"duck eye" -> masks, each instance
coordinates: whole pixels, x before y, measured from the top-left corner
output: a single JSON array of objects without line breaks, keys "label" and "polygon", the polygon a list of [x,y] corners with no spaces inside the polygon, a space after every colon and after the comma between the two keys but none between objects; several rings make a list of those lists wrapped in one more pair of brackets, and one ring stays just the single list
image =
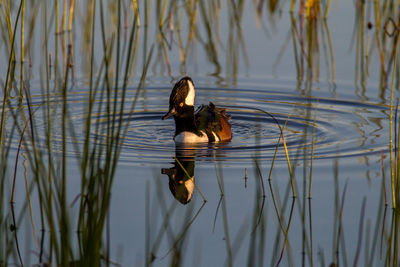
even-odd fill
[{"label": "duck eye", "polygon": [[178,105],[181,107],[183,107],[184,103],[182,102]]}]

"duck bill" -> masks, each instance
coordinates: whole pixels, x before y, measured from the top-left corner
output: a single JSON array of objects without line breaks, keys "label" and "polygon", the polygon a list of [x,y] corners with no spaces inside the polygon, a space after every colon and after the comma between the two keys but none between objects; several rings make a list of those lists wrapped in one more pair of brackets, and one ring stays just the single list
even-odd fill
[{"label": "duck bill", "polygon": [[164,120],[170,117],[175,115],[176,113],[176,112],[175,108],[171,108],[168,112],[168,114],[167,112],[164,116],[163,115],[161,119]]}]

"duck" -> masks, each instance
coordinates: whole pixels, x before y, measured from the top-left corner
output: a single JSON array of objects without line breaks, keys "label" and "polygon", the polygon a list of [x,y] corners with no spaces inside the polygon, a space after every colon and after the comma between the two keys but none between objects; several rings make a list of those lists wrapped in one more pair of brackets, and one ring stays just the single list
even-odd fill
[{"label": "duck", "polygon": [[174,86],[170,95],[169,102],[169,111],[161,118],[164,120],[173,116],[175,123],[175,130],[174,139],[175,143],[204,143],[225,142],[229,142],[232,138],[231,124],[230,123],[231,116],[226,114],[226,109],[222,108],[218,108],[211,102],[207,105],[201,105],[196,112],[194,107],[195,101],[195,87],[193,81],[189,76],[185,76],[178,81]]},{"label": "duck", "polygon": [[[160,173],[168,175],[169,180],[168,185],[171,192],[175,199],[179,201],[180,203],[186,205],[191,201],[194,192],[195,184],[194,180],[195,180],[194,174],[195,164],[195,159],[194,155],[190,157],[180,155],[184,151],[176,150],[176,156],[174,162],[174,166],[171,168],[162,168]],[[193,150],[189,150],[193,154],[194,154]]]}]

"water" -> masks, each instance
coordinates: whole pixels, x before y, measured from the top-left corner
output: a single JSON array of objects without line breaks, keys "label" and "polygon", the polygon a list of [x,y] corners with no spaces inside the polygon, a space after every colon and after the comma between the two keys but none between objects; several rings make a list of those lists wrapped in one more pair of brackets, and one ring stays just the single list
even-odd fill
[{"label": "water", "polygon": [[[123,140],[111,192],[111,199],[104,238],[110,245],[110,260],[125,266],[141,266],[151,255],[155,266],[165,266],[178,255],[183,265],[210,266],[234,265],[241,266],[260,260],[260,265],[276,266],[283,249],[282,266],[299,266],[304,259],[306,265],[336,262],[351,265],[357,260],[360,266],[370,263],[371,251],[375,254],[371,265],[383,265],[386,257],[380,255],[381,246],[385,252],[389,244],[385,240],[389,233],[392,216],[390,208],[389,134],[390,94],[388,89],[380,89],[379,53],[371,53],[368,74],[357,68],[356,43],[352,38],[355,11],[351,3],[337,3],[331,7],[327,21],[321,22],[316,30],[318,49],[313,49],[313,65],[307,70],[306,51],[293,50],[292,29],[287,6],[282,11],[256,18],[253,9],[245,7],[242,22],[244,45],[229,22],[229,12],[221,15],[220,44],[215,58],[206,37],[193,43],[184,64],[179,49],[173,45],[166,61],[158,34],[150,35],[147,43],[140,39],[138,51],[150,50],[148,43],[155,45],[152,63],[132,114],[131,105],[135,99],[138,81],[146,56],[142,55],[132,68],[134,74],[129,81],[122,118],[128,127]],[[44,68],[39,59],[33,59],[33,72],[29,84],[37,148],[46,154],[46,101],[49,96],[52,122],[52,155],[57,163],[62,162],[63,152],[67,157],[67,196],[72,229],[76,229],[79,206],[75,200],[79,198],[82,174],[80,169],[84,143],[90,93],[87,69],[83,58],[88,53],[78,39],[75,44],[75,63],[82,56],[83,63],[74,65],[74,78],[67,91],[68,120],[65,140],[61,126],[63,115],[61,93],[45,93],[43,79]],[[172,138],[175,130],[173,120],[160,120],[168,109],[168,98],[174,83],[184,74],[191,75],[196,86],[196,105],[206,104],[211,101],[231,115],[233,137],[230,142],[219,144],[202,144],[191,147],[176,146]],[[16,207],[19,212],[26,203],[25,179],[35,185],[26,152],[31,148],[29,144],[22,145],[17,168],[17,189]],[[103,97],[99,93],[94,103],[95,111],[90,122],[90,140],[101,140],[100,147],[107,147],[108,114],[104,107],[97,111]],[[188,187],[189,196],[183,202],[171,188],[169,176],[174,169],[178,171],[181,163],[194,179]],[[23,254],[33,263],[37,263],[40,249],[34,246],[29,215],[24,215],[25,228],[20,236]],[[20,136],[16,133],[7,145],[12,150],[8,159],[9,168],[4,185],[11,188],[15,159],[19,149]],[[28,106],[26,102],[19,106],[14,98],[11,104],[23,128],[28,117]],[[281,132],[276,122],[283,128],[297,197],[292,199],[293,194],[287,156],[281,140],[275,157],[275,152]],[[38,226],[40,219],[38,193],[32,189],[33,219]],[[6,136],[13,134],[13,118],[8,114]],[[112,95],[109,100],[122,105],[122,94]],[[330,59],[328,29],[331,35],[334,62]],[[383,185],[387,192],[389,210],[384,207]],[[72,248],[74,255],[79,255],[75,235]],[[302,56],[305,63],[302,74],[297,65]],[[157,30],[156,25],[151,24],[148,29],[151,34]],[[199,34],[207,34],[207,28],[198,27]],[[77,27],[75,34],[79,36],[85,29]],[[99,42],[95,45],[98,53],[103,50]],[[126,48],[129,41],[125,37],[121,45]],[[40,50],[41,45],[34,42],[33,48]],[[61,177],[61,170],[57,169],[55,177]],[[367,31],[363,40],[373,35]],[[4,66],[0,67],[0,74],[5,73]],[[100,67],[101,61],[99,55],[96,62]],[[386,173],[384,181],[381,163]],[[50,79],[51,89],[56,83]],[[46,224],[44,233],[50,234]],[[168,63],[172,73],[168,75]],[[172,45],[179,41],[173,38]]]},{"label": "water", "polygon": [[[246,248],[250,236],[240,237],[243,228],[249,230],[254,227],[254,206],[262,199],[255,197],[260,186],[254,166],[255,159],[260,163],[263,180],[266,182],[280,133],[279,128],[271,117],[262,111],[269,111],[283,128],[291,162],[298,171],[297,190],[302,193],[302,173],[305,165],[308,174],[312,151],[312,134],[314,129],[314,155],[312,212],[315,242],[328,252],[332,249],[331,236],[322,234],[332,228],[335,219],[333,201],[335,194],[332,189],[335,177],[332,165],[336,162],[342,178],[339,191],[342,195],[344,184],[348,183],[346,206],[355,206],[345,210],[344,219],[346,237],[353,238],[359,226],[359,218],[350,214],[361,211],[361,198],[368,195],[368,209],[373,217],[376,212],[381,188],[379,165],[381,153],[387,153],[389,107],[375,102],[361,101],[344,96],[343,99],[324,96],[306,96],[292,92],[288,81],[254,81],[250,85],[243,84],[230,88],[220,88],[198,85],[196,103],[206,103],[211,100],[218,106],[225,106],[231,115],[233,138],[231,142],[213,145],[200,145],[189,148],[176,146],[172,139],[174,132],[174,120],[161,120],[161,116],[167,111],[170,87],[156,84],[143,89],[132,117],[130,117],[130,106],[126,105],[123,118],[130,121],[126,137],[121,146],[120,160],[113,189],[111,210],[112,255],[120,255],[117,261],[141,263],[143,259],[143,241],[147,238],[142,229],[150,228],[150,243],[154,241],[164,219],[164,214],[172,207],[171,225],[179,225],[170,238],[174,239],[202,205],[202,198],[198,190],[192,188],[189,202],[184,210],[168,186],[168,177],[162,169],[177,168],[175,157],[187,168],[189,163],[193,165],[190,175],[194,175],[196,185],[208,201],[190,228],[185,262],[189,263],[198,256],[205,265],[222,264],[226,261],[225,257],[218,259],[218,254],[225,253],[225,237],[220,205],[219,176],[224,178],[224,200],[228,208],[227,216],[231,238],[245,238],[236,245]],[[271,192],[280,192],[282,201],[290,197],[286,155],[282,143],[279,147],[272,177],[273,181],[271,189],[265,184],[267,192],[263,212],[266,217],[267,236],[276,236],[279,230]],[[88,90],[83,88],[69,94],[68,103],[74,136],[68,135],[67,152],[69,165],[75,166],[75,158],[80,158],[82,152],[76,150],[76,145],[83,146]],[[107,130],[106,113],[93,115],[91,138],[98,138]],[[301,239],[298,234],[302,229],[294,225],[290,231],[291,257],[295,260],[300,258]],[[172,245],[167,239],[161,242],[161,247],[156,250],[156,264],[165,265]],[[46,127],[41,113],[42,94],[32,97],[32,105],[39,108],[35,115],[36,128]],[[53,133],[54,153],[61,155],[62,133],[58,128]],[[79,188],[79,179],[74,178],[68,182],[72,199],[76,197],[75,188]],[[144,213],[145,204],[149,200],[151,208],[151,226],[147,225]],[[247,252],[244,248],[236,257],[236,264],[246,264]],[[295,204],[294,223],[301,218],[301,209]],[[44,147],[46,136],[39,131],[36,138]],[[128,103],[133,100],[136,89],[130,88],[128,92]],[[14,138],[12,148],[15,152],[18,146],[19,138]],[[70,177],[79,177],[79,172],[71,169]],[[273,250],[273,245],[266,241],[268,251]],[[349,253],[356,248],[348,244]],[[62,114],[54,114],[55,121],[59,118]],[[100,125],[100,130],[95,132],[95,125]],[[244,179],[246,167],[249,179]],[[285,206],[285,218],[290,206]],[[189,209],[191,216],[184,215]],[[277,84],[283,89],[277,91]],[[266,254],[267,259],[273,255]]]},{"label": "water", "polygon": [[[314,130],[314,159],[362,156],[387,152],[387,138],[388,120],[390,111],[387,105],[366,101],[358,101],[344,95],[344,99],[301,95],[291,92],[288,88],[278,91],[273,81],[266,80],[248,85],[244,84],[231,88],[220,88],[201,86],[197,87],[196,103],[207,103],[211,101],[219,107],[225,107],[232,118],[231,122],[233,135],[231,142],[210,147],[209,145],[199,145],[195,148],[201,156],[199,160],[213,160],[211,151],[215,151],[219,154],[217,160],[229,161],[231,165],[252,162],[257,151],[257,157],[262,160],[271,160],[280,136],[280,127],[284,127],[285,141],[294,159],[311,158],[312,136]],[[161,121],[162,116],[168,109],[168,99],[171,88],[159,85],[144,88],[132,116],[130,112],[131,106],[126,104],[123,116],[125,122],[129,119],[129,126],[125,139],[122,144],[121,163],[125,165],[138,164],[144,166],[152,166],[154,162],[161,163],[168,162],[175,152],[175,144],[173,138],[175,127],[173,119]],[[84,127],[88,102],[88,89],[82,88],[68,96],[68,106],[70,110],[71,124],[76,136],[69,138],[68,153],[72,158],[76,154],[73,144],[81,145],[84,140]],[[107,125],[106,112],[95,114],[92,119],[92,138],[98,138],[101,133],[106,134]],[[35,120],[38,127],[46,126],[41,115],[44,95],[38,95],[32,98],[32,105],[39,108]],[[284,162],[286,158],[281,141],[277,159]],[[131,87],[128,91],[128,103],[134,100],[135,89]],[[52,139],[62,141],[61,133],[56,131]],[[296,155],[297,150],[307,148],[307,154]],[[46,136],[39,132],[37,138],[44,143]],[[281,81],[279,85],[283,88],[289,87],[290,83]],[[16,148],[19,141],[16,137],[13,148]],[[97,123],[101,129],[96,129]],[[53,100],[55,106],[58,101]]]}]

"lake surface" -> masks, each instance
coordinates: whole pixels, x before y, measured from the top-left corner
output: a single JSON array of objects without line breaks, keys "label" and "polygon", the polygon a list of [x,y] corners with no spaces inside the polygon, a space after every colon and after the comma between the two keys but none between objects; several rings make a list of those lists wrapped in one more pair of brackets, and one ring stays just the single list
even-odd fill
[{"label": "lake surface", "polygon": [[[258,16],[256,3],[238,1],[236,11],[232,5],[221,1],[218,16],[213,13],[214,4],[207,2],[209,18],[204,15],[199,3],[195,39],[187,45],[189,51],[183,63],[175,16],[188,12],[183,6],[168,4],[167,14],[173,14],[163,28],[166,35],[160,36],[157,23],[158,1],[149,7],[149,25],[145,26],[142,12],[136,60],[124,94],[112,92],[108,98],[122,111],[116,114],[127,127],[126,134],[118,146],[118,160],[110,189],[111,199],[107,211],[106,226],[100,234],[103,239],[102,253],[106,253],[112,265],[130,266],[175,264],[186,266],[258,265],[263,266],[323,266],[331,264],[368,266],[396,265],[397,246],[393,249],[390,245],[399,228],[392,225],[399,218],[392,209],[389,148],[390,136],[390,89],[392,76],[388,75],[387,86],[383,86],[373,16],[365,19],[356,10],[371,10],[371,6],[361,8],[352,2],[338,1],[332,3],[326,20],[318,18],[312,23],[295,13],[295,31],[291,19],[289,3],[279,3],[276,11],[269,13],[266,2],[262,8],[263,13]],[[46,262],[52,249],[48,223],[41,226],[41,207],[35,173],[28,155],[35,149],[43,152],[44,163],[49,158],[46,131],[50,124],[46,113],[51,110],[52,132],[52,157],[60,168],[53,170],[57,188],[65,169],[66,204],[71,230],[71,253],[78,261],[80,247],[77,232],[83,174],[81,170],[87,137],[105,151],[109,143],[109,114],[100,91],[93,99],[94,113],[89,113],[92,90],[86,57],[88,52],[84,37],[85,6],[78,6],[75,24],[68,42],[72,42],[74,67],[64,96],[59,92],[46,93],[43,35],[44,5],[38,5],[39,12],[29,52],[32,56],[32,66],[24,79],[30,95],[29,102],[17,103],[16,90],[6,109],[5,135],[10,152],[5,160],[7,166],[2,183],[2,228],[13,225],[8,204],[16,165],[16,187],[15,208],[18,215],[18,238],[24,265]],[[233,137],[231,142],[220,144],[201,144],[197,146],[176,146],[172,138],[175,130],[173,119],[161,120],[161,116],[167,112],[169,95],[174,84],[184,75],[191,75],[196,87],[196,105],[212,103],[226,108],[231,117]],[[190,200],[185,206],[170,189],[168,170],[179,168],[181,163],[194,175]],[[24,127],[32,115],[34,124],[36,145],[26,142],[19,151],[21,136],[14,126]],[[2,250],[0,263],[19,264],[17,253],[7,254],[5,247],[13,242],[13,232],[1,241]],[[122,70],[126,62],[130,30],[125,30],[120,40]],[[124,17],[130,26],[134,22],[132,2],[123,1],[126,8]],[[182,15],[182,35],[190,36],[189,20]],[[102,51],[101,33],[97,30],[94,51]],[[0,82],[5,84],[7,67],[4,63],[0,68]],[[105,10],[109,24],[113,26],[112,3]],[[50,34],[48,43],[54,58],[54,43],[58,35]],[[61,106],[68,105],[66,133],[62,127],[65,115]],[[26,182],[30,185],[31,213],[27,205]],[[32,232],[47,241],[36,247]],[[140,76],[148,59],[149,65],[145,79],[140,83]],[[367,60],[360,47],[360,41],[371,51]],[[48,14],[49,32],[54,32],[54,18]],[[95,60],[96,70],[102,69],[102,53]],[[281,131],[276,122],[283,128],[288,155],[281,140]],[[49,77],[50,88],[63,85]],[[240,13],[241,20],[233,20],[235,11]],[[397,83],[394,92],[394,100],[399,97]],[[53,5],[48,3],[46,12],[51,13]],[[110,40],[116,32],[110,25]],[[54,211],[62,210],[55,200]],[[367,26],[368,18],[374,26],[369,30]],[[62,75],[62,55],[58,72]],[[8,58],[7,52],[1,52],[1,58]],[[124,79],[121,74],[118,85],[122,86]],[[139,1],[140,10],[145,9],[145,4]],[[388,206],[383,200],[386,189]],[[208,37],[210,24],[213,38]],[[113,66],[108,71],[119,73]],[[104,72],[93,79],[102,79]],[[387,259],[392,252],[393,262]],[[92,126],[87,136],[88,123]]]}]

